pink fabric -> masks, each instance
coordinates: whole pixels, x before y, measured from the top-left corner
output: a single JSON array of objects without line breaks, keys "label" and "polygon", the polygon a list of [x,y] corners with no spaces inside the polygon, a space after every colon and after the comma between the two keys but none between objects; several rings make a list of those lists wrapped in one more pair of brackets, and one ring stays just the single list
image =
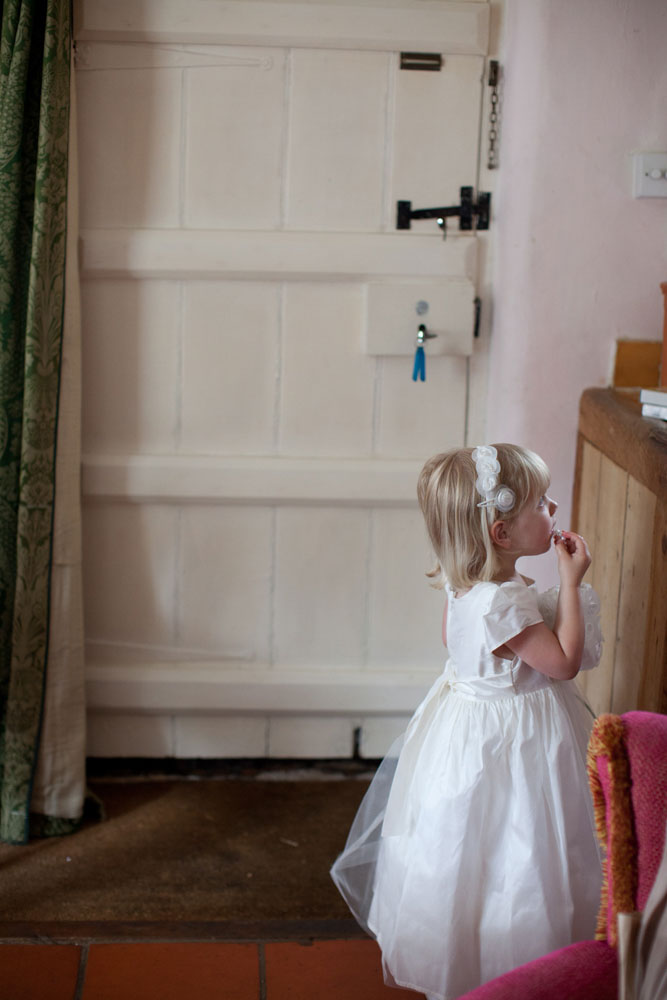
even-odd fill
[{"label": "pink fabric", "polygon": [[[631,796],[638,850],[638,879],[637,908],[643,910],[662,858],[667,820],[667,716],[637,711],[621,715],[625,731],[625,742],[630,766]],[[615,949],[604,941],[585,941],[576,943],[518,968],[466,994],[460,1000],[544,1000],[617,1000],[617,955]],[[609,830],[610,781],[607,760],[603,757],[597,757],[597,767],[605,800],[607,824]],[[608,872],[610,900],[612,898],[611,872]]]},{"label": "pink fabric", "polygon": [[466,994],[459,1000],[539,1000],[617,1000],[617,952],[605,942],[595,941],[585,941],[573,944],[520,967]]},{"label": "pink fabric", "polygon": [[[625,748],[629,763],[631,787],[630,792],[635,833],[637,842],[638,886],[634,907],[640,910],[644,908],[662,857],[667,819],[667,716],[640,711],[622,714]],[[604,798],[608,840],[611,835],[610,795],[610,776],[608,762],[604,756],[597,756],[596,763]],[[615,908],[612,904],[614,890],[611,866],[607,858],[606,865],[608,886],[607,939],[613,940],[612,930],[615,926],[616,916]]]},{"label": "pink fabric", "polygon": [[665,831],[667,820],[667,716],[641,711],[635,711],[622,714],[632,784],[631,791],[635,828],[638,846],[638,872],[637,909],[643,910],[659,867],[664,847]]}]

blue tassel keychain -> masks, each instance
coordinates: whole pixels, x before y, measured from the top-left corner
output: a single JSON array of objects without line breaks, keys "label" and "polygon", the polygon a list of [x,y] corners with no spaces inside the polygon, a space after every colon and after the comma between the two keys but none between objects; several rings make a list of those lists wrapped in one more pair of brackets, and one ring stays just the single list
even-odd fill
[{"label": "blue tassel keychain", "polygon": [[425,380],[425,359],[424,344],[425,340],[434,338],[438,334],[429,333],[424,323],[418,326],[418,332],[416,340],[417,345],[415,354],[412,379],[416,382],[419,378],[423,383]]},{"label": "blue tassel keychain", "polygon": [[415,354],[412,380],[417,381],[419,377],[421,381],[425,381],[425,355],[423,346],[418,343]]}]

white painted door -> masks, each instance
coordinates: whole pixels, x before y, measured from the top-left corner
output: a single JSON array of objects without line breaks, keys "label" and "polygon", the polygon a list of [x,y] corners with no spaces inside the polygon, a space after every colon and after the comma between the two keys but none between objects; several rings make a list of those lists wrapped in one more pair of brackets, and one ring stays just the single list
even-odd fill
[{"label": "white painted door", "polygon": [[[407,198],[415,208],[458,204],[460,186],[476,186],[488,8],[483,2],[298,3],[200,0],[79,0],[76,19],[84,290],[84,430],[85,548],[92,752],[196,756],[347,756],[360,729],[362,752],[375,753],[441,665],[439,597],[426,587],[427,549],[414,497],[417,472],[428,454],[464,442],[468,417],[473,300],[479,289],[478,238],[450,224],[446,242],[434,221],[415,222],[409,232],[396,232],[396,201]],[[410,378],[418,323],[439,336],[428,344],[425,383]],[[441,52],[441,72],[400,70],[400,52]]]}]

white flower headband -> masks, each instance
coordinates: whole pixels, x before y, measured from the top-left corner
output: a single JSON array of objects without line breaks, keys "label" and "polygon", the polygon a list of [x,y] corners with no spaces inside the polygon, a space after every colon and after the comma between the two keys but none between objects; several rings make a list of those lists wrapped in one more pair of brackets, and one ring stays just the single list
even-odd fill
[{"label": "white flower headband", "polygon": [[514,507],[516,500],[515,492],[510,488],[499,483],[500,464],[497,458],[497,449],[492,446],[479,446],[473,450],[471,457],[475,463],[477,475],[476,486],[477,491],[484,499],[476,505],[480,507],[488,507],[492,506],[502,513],[507,513]]}]

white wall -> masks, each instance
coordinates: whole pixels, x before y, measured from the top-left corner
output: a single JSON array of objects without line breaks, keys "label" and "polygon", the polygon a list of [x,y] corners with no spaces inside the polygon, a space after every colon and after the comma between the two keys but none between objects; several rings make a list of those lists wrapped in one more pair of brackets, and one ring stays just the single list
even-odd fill
[{"label": "white wall", "polygon": [[[554,496],[560,501],[560,525],[569,523],[579,397],[586,387],[608,385],[615,342],[618,338],[660,339],[662,327],[661,281],[667,280],[667,200],[632,198],[630,154],[636,150],[667,150],[667,4],[660,0],[506,0],[504,33],[502,126],[495,234],[494,314],[487,423],[489,440],[515,440],[540,452],[552,469]],[[553,580],[552,559],[537,571],[541,582]]]}]

